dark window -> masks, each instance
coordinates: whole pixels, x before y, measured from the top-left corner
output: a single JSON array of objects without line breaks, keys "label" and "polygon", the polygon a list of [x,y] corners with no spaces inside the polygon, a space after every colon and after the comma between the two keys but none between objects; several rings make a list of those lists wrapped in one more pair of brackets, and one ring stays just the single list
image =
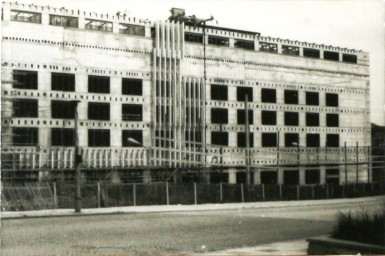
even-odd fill
[{"label": "dark window", "polygon": [[247,94],[248,99],[248,102],[252,102],[253,100],[253,88],[251,87],[237,87],[237,101],[245,101]]},{"label": "dark window", "polygon": [[339,103],[338,96],[338,94],[328,93],[326,93],[326,106],[337,107],[338,107]]},{"label": "dark window", "polygon": [[284,45],[282,45],[282,54],[289,55],[299,56],[299,47]]},{"label": "dark window", "polygon": [[299,113],[295,112],[286,112],[284,113],[285,125],[292,126],[298,126],[299,124]]},{"label": "dark window", "polygon": [[68,101],[51,101],[51,116],[52,118],[74,119],[75,117],[75,110],[76,104],[72,102]]},{"label": "dark window", "polygon": [[214,100],[228,100],[228,87],[224,85],[211,85],[211,99]]},{"label": "dark window", "polygon": [[319,113],[306,113],[306,126],[319,126]]},{"label": "dark window", "polygon": [[306,184],[319,184],[320,182],[320,170],[318,169],[310,169],[305,171],[305,180]]},{"label": "dark window", "polygon": [[306,105],[311,105],[318,106],[319,104],[319,93],[317,92],[306,92]]},{"label": "dark window", "polygon": [[122,78],[122,94],[125,95],[136,95],[141,96],[142,94],[142,80],[138,79]]},{"label": "dark window", "polygon": [[261,171],[260,176],[261,174],[261,184],[277,184],[278,182],[278,175],[276,171]]},{"label": "dark window", "polygon": [[11,21],[15,21],[24,22],[41,24],[41,13],[27,12],[15,10],[11,10]]},{"label": "dark window", "polygon": [[[237,145],[238,147],[242,147],[245,148],[246,146],[246,133],[244,132],[238,132],[237,135]],[[251,149],[254,145],[253,133],[249,133],[249,146]]]},{"label": "dark window", "polygon": [[78,28],[78,18],[76,17],[58,16],[56,15],[50,15],[50,25],[66,27],[69,27]]},{"label": "dark window", "polygon": [[268,52],[277,53],[278,49],[277,44],[267,43],[263,42],[259,42],[259,51]]},{"label": "dark window", "polygon": [[136,35],[141,36],[145,36],[145,28],[146,27],[142,26],[127,24],[121,24],[120,22],[119,27],[119,33],[123,34]]},{"label": "dark window", "polygon": [[109,147],[110,145],[110,130],[104,129],[89,129],[88,132],[88,146],[91,147]]},{"label": "dark window", "polygon": [[213,132],[215,131],[211,132],[211,141],[212,145],[228,146],[228,132]]},{"label": "dark window", "polygon": [[109,121],[110,119],[110,104],[108,103],[97,103],[89,102],[88,105],[88,119],[93,120],[102,120]]},{"label": "dark window", "polygon": [[343,54],[343,62],[352,63],[357,63],[357,56],[355,55],[347,54]]},{"label": "dark window", "polygon": [[285,104],[298,104],[298,91],[294,90],[285,90],[284,93],[284,100]]},{"label": "dark window", "polygon": [[324,59],[327,60],[339,61],[339,54],[338,52],[324,51]]},{"label": "dark window", "polygon": [[123,130],[122,133],[122,146],[125,147],[143,147],[143,131],[141,130]]},{"label": "dark window", "polygon": [[[237,124],[245,124],[246,118],[245,113],[247,112],[243,109],[238,109],[237,112]],[[248,110],[248,116],[250,126],[252,123],[253,125],[253,110]]]},{"label": "dark window", "polygon": [[75,130],[70,128],[52,128],[51,131],[51,145],[54,146],[75,146]]},{"label": "dark window", "polygon": [[96,20],[85,19],[85,29],[92,30],[110,32],[112,32],[112,28],[113,28],[112,22],[108,22],[104,21]]},{"label": "dark window", "polygon": [[208,44],[223,46],[229,46],[229,38],[221,37],[212,36],[208,36]]},{"label": "dark window", "polygon": [[326,114],[326,123],[328,127],[339,127],[339,115],[337,114]]},{"label": "dark window", "polygon": [[37,118],[38,116],[38,100],[30,99],[14,99],[13,102],[13,117],[24,117]]},{"label": "dark window", "polygon": [[320,135],[318,134],[306,134],[306,144],[307,142],[306,146],[309,147],[320,147]]},{"label": "dark window", "polygon": [[339,134],[327,134],[326,137],[326,147],[339,147]]},{"label": "dark window", "polygon": [[122,120],[125,121],[142,121],[143,119],[143,109],[142,105],[138,104],[122,104]]},{"label": "dark window", "polygon": [[16,146],[37,146],[38,144],[38,128],[12,128],[13,141],[13,145]]},{"label": "dark window", "polygon": [[13,88],[18,89],[38,89],[38,73],[35,71],[15,70],[13,72],[13,78],[14,82],[13,84]]},{"label": "dark window", "polygon": [[334,184],[338,185],[339,183],[339,169],[326,169],[325,182],[328,184]]},{"label": "dark window", "polygon": [[262,147],[276,147],[277,145],[277,133],[262,133]]},{"label": "dark window", "polygon": [[203,43],[203,35],[199,34],[191,33],[186,33],[185,31],[185,40],[186,42]]},{"label": "dark window", "polygon": [[297,133],[286,133],[285,136],[285,147],[298,147],[299,143],[299,134]]},{"label": "dark window", "polygon": [[254,41],[240,40],[235,40],[234,47],[237,48],[241,48],[250,50],[254,50],[255,49],[254,45]]},{"label": "dark window", "polygon": [[276,125],[277,120],[276,115],[276,111],[262,111],[262,125]]},{"label": "dark window", "polygon": [[100,76],[88,76],[88,92],[97,93],[110,93],[110,77]]},{"label": "dark window", "polygon": [[272,89],[262,88],[261,91],[261,99],[263,103],[276,103],[276,89]]},{"label": "dark window", "polygon": [[75,76],[74,74],[58,73],[51,73],[51,88],[52,90],[67,91],[75,91]]},{"label": "dark window", "polygon": [[297,170],[285,170],[283,174],[284,178],[284,184],[291,185],[298,185],[299,183],[299,171]]},{"label": "dark window", "polygon": [[211,111],[211,123],[224,124],[228,124],[228,109],[212,108]]},{"label": "dark window", "polygon": [[304,47],[303,52],[304,57],[316,58],[320,58],[320,50],[307,48],[305,48]]}]

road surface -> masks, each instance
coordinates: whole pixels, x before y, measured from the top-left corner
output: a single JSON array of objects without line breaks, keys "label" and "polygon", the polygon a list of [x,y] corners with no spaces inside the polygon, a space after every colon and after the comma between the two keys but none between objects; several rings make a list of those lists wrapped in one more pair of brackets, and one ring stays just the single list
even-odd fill
[{"label": "road surface", "polygon": [[369,209],[379,208],[379,203],[368,202],[358,205],[346,204],[317,206],[307,207],[288,207],[269,209],[257,209],[187,212],[126,214],[73,217],[60,217],[2,220],[1,236],[2,240],[2,255],[41,255],[54,254],[59,255],[104,254],[186,254],[222,250],[230,248],[248,247],[280,241],[292,240],[327,234],[332,230],[337,210],[345,211],[365,207]]}]

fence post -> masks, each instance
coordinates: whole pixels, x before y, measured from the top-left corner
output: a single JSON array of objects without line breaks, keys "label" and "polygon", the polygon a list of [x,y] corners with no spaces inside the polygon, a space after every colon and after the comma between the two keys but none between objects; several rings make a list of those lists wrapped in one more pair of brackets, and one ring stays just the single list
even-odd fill
[{"label": "fence post", "polygon": [[194,183],[194,203],[196,206],[197,202],[197,189],[195,181]]},{"label": "fence post", "polygon": [[300,192],[299,185],[295,186],[297,187],[297,200],[301,199],[300,198]]},{"label": "fence post", "polygon": [[244,187],[242,183],[241,185],[241,198],[243,204],[244,202]]},{"label": "fence post", "polygon": [[136,206],[136,183],[133,183],[133,205]]},{"label": "fence post", "polygon": [[262,200],[265,201],[265,191],[264,184],[262,184]]},{"label": "fence post", "polygon": [[100,208],[101,206],[101,188],[100,181],[98,181],[97,184],[97,207]]},{"label": "fence post", "polygon": [[166,180],[166,195],[167,205],[169,205],[169,192],[168,187],[168,183]]},{"label": "fence post", "polygon": [[284,199],[283,198],[282,191],[282,184],[279,184],[279,190],[280,200]]},{"label": "fence post", "polygon": [[221,181],[220,184],[220,203],[223,203],[223,186]]},{"label": "fence post", "polygon": [[53,190],[54,202],[56,206],[58,202],[57,201],[57,193],[56,182],[53,182]]}]

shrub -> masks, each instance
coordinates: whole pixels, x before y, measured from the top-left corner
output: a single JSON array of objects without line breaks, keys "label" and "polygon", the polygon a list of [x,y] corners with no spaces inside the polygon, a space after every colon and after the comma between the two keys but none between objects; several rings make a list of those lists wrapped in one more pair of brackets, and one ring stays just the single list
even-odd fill
[{"label": "shrub", "polygon": [[373,213],[363,210],[353,213],[350,211],[347,213],[338,212],[337,216],[337,223],[334,228],[332,234],[333,238],[341,239],[385,246],[385,208],[381,210]]}]

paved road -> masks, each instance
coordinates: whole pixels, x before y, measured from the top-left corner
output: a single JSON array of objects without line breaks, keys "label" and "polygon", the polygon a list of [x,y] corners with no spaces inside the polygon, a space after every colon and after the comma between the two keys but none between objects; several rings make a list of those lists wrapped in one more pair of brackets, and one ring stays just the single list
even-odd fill
[{"label": "paved road", "polygon": [[[216,211],[173,213],[151,213],[93,216],[75,217],[63,217],[2,220],[2,255],[49,254],[73,255],[88,254],[164,254],[197,253],[243,247],[247,247],[280,241],[291,240],[326,234],[332,230],[335,213],[340,209],[344,211],[351,209],[359,209],[363,205],[342,204],[338,206],[292,207],[269,209],[259,209]],[[367,203],[366,208],[376,208],[379,204]]]}]

